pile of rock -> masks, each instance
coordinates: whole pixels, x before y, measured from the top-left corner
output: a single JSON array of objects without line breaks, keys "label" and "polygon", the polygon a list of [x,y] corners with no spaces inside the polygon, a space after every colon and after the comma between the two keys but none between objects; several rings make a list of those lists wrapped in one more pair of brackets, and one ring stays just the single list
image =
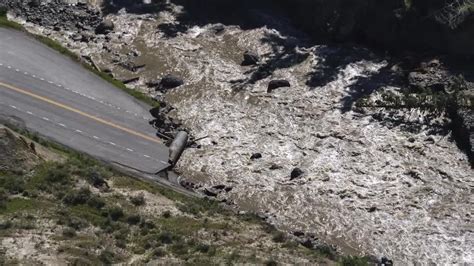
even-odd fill
[{"label": "pile of rock", "polygon": [[22,1],[14,0],[7,0],[2,1],[1,5],[7,7],[12,12],[21,17],[27,21],[44,27],[51,28],[57,31],[62,30],[68,30],[81,31],[85,30],[92,31],[96,29],[102,21],[102,16],[100,11],[91,8],[86,4],[79,3],[72,5],[60,0],[45,1],[37,0],[26,0]]},{"label": "pile of rock", "polygon": [[181,130],[181,124],[173,119],[168,115],[174,108],[170,106],[164,102],[160,102],[159,106],[154,108],[150,110],[150,113],[155,119],[149,122],[157,129],[157,135],[160,137],[164,137],[172,140],[178,131]]}]

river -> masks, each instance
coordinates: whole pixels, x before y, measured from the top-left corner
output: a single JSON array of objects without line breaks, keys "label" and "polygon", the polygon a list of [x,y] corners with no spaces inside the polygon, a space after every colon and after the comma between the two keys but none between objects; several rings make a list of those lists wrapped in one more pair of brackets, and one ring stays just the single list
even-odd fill
[{"label": "river", "polygon": [[[207,187],[222,184],[233,188],[230,192],[220,195],[240,209],[265,214],[270,222],[285,230],[312,233],[324,242],[339,246],[344,252],[389,257],[401,266],[408,263],[435,264],[473,263],[474,227],[472,220],[474,179],[466,155],[459,150],[448,134],[439,129],[444,122],[443,118],[433,119],[421,111],[392,112],[382,109],[361,109],[353,106],[361,96],[368,95],[375,99],[381,91],[401,89],[404,84],[394,59],[357,46],[315,45],[283,19],[256,10],[253,14],[260,23],[250,27],[241,25],[208,23],[180,24],[179,15],[182,10],[178,5],[156,15],[119,13],[108,16],[115,22],[115,32],[88,44],[71,41],[71,36],[55,36],[64,43],[70,43],[75,50],[92,56],[100,65],[110,67],[118,55],[135,54],[134,63],[147,65],[139,74],[142,79],[133,86],[155,96],[156,92],[146,89],[145,83],[171,73],[184,78],[185,85],[170,91],[164,96],[175,108],[171,115],[178,118],[195,137],[209,136],[198,142],[199,148],[187,149],[176,168],[186,178]],[[248,50],[258,53],[262,59],[258,66],[241,66],[242,54]],[[268,82],[274,79],[286,79],[292,86],[267,92]],[[121,78],[137,76],[115,65],[110,69]],[[291,181],[290,174],[297,166],[305,174]],[[253,153],[261,153],[262,158],[250,160]]]}]

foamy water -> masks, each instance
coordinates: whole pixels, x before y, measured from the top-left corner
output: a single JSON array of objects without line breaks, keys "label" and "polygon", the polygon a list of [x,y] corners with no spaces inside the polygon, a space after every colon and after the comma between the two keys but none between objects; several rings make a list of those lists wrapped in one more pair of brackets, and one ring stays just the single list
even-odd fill
[{"label": "foamy water", "polygon": [[[199,142],[202,148],[186,150],[177,168],[186,177],[207,186],[222,184],[234,187],[226,196],[241,209],[265,213],[273,224],[289,231],[297,230],[314,233],[323,240],[350,250],[392,258],[399,265],[416,262],[423,264],[473,264],[474,228],[472,221],[474,179],[466,157],[446,135],[432,133],[430,129],[440,121],[427,121],[425,114],[415,111],[389,114],[383,110],[371,109],[361,113],[346,108],[361,90],[399,90],[399,83],[386,83],[379,77],[390,63],[391,58],[381,58],[364,49],[305,45],[301,39],[286,36],[269,26],[242,31],[238,26],[226,26],[224,31],[216,35],[212,25],[192,28],[170,39],[156,27],[161,23],[175,23],[174,12],[162,12],[158,18],[125,14],[112,16],[117,29],[128,33],[113,35],[109,44],[104,40],[87,44],[73,44],[80,53],[93,55],[99,64],[110,66],[111,54],[104,51],[106,45],[123,54],[136,49],[142,53],[134,59],[137,64],[148,64],[139,76],[146,78],[136,84],[139,89],[146,81],[171,73],[182,76],[187,84],[170,92],[166,97],[177,109],[173,112],[196,137],[209,136]],[[245,50],[252,50],[262,55],[263,64],[273,68],[270,75],[252,83],[245,83],[254,72],[253,68],[239,65]],[[273,79],[288,79],[293,86],[266,93],[268,82]],[[417,126],[417,130],[409,131],[403,123],[398,125],[373,118],[379,113],[389,118],[409,121]],[[290,173],[295,166],[306,172],[301,178],[290,181]],[[114,72],[124,77],[131,77],[123,70],[113,65]],[[250,160],[250,156],[258,151],[264,156],[258,160]],[[68,42],[67,36],[57,36],[60,41]],[[273,164],[282,168],[270,170]],[[237,85],[229,81],[242,80]]]}]

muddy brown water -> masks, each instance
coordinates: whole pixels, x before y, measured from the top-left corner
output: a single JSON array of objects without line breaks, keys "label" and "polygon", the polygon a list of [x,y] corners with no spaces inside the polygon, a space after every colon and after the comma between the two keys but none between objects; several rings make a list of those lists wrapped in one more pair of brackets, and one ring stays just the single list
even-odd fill
[{"label": "muddy brown water", "polygon": [[[213,24],[192,27],[174,37],[167,37],[157,26],[164,23],[175,23],[179,7],[173,11],[160,13],[159,17],[123,13],[110,16],[116,24],[115,32],[110,34],[110,41],[100,40],[88,44],[74,43],[65,35],[55,37],[83,54],[93,55],[101,66],[109,67],[121,78],[141,77],[140,81],[132,85],[153,95],[158,94],[144,87],[145,81],[157,79],[170,72],[185,78],[185,85],[171,91],[164,97],[177,108],[173,113],[196,137],[209,136],[199,142],[202,148],[186,150],[176,168],[185,177],[208,186],[224,184],[233,187],[232,191],[219,197],[226,197],[242,210],[266,213],[271,223],[284,230],[309,232],[330,243],[338,245],[346,252],[390,257],[401,265],[417,262],[421,264],[473,264],[474,226],[472,221],[474,176],[465,155],[459,151],[448,135],[432,133],[432,128],[443,121],[428,121],[424,113],[416,110],[389,114],[384,110],[372,109],[361,113],[343,108],[362,91],[376,86],[372,99],[382,90],[399,90],[402,84],[385,83],[375,78],[391,61],[362,48],[349,49],[318,45],[308,46],[295,37],[285,36],[272,27],[260,27],[244,30],[237,26],[226,26],[223,32],[216,35]],[[262,55],[261,65],[271,69],[269,76],[246,83],[257,67],[240,67],[242,55],[247,49]],[[139,73],[131,73],[118,66],[109,64],[117,51],[122,56],[134,49],[142,54],[131,59],[137,64],[147,64]],[[377,113],[419,126],[416,130],[407,130],[404,123],[392,124],[373,118]],[[292,86],[267,93],[268,82],[273,79],[287,79]],[[301,178],[290,181],[290,173],[297,166],[305,172]],[[257,152],[262,153],[262,159],[250,160],[250,156]],[[111,53],[103,49],[109,45]],[[235,85],[234,80],[244,80]],[[272,170],[271,165],[281,166]]]}]

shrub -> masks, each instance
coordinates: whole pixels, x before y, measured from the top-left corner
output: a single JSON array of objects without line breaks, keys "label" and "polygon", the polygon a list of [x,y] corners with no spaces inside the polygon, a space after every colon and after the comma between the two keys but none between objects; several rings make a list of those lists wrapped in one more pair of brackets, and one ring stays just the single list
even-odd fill
[{"label": "shrub", "polygon": [[0,209],[6,208],[6,205],[8,200],[8,196],[7,192],[4,188],[0,187]]},{"label": "shrub", "polygon": [[121,207],[117,206],[115,206],[109,210],[109,216],[113,221],[117,221],[118,220],[124,216],[124,213]]},{"label": "shrub", "polygon": [[164,218],[170,218],[171,216],[171,212],[168,210],[164,212],[163,215]]},{"label": "shrub", "polygon": [[106,205],[105,201],[101,198],[97,196],[92,196],[87,200],[87,204],[91,207],[92,207],[96,209],[101,209]]},{"label": "shrub", "polygon": [[143,194],[141,192],[140,194],[133,196],[130,198],[130,202],[134,205],[137,206],[141,206],[145,204],[145,199]]},{"label": "shrub", "polygon": [[166,244],[171,244],[173,241],[173,235],[169,232],[168,232],[164,231],[166,232],[162,232],[158,235],[158,239],[159,239],[161,243]]},{"label": "shrub", "polygon": [[127,223],[131,225],[135,225],[139,223],[140,223],[141,217],[138,215],[131,215],[127,217]]},{"label": "shrub", "polygon": [[76,230],[79,230],[87,227],[88,225],[87,221],[86,221],[83,219],[76,217],[68,217],[68,218],[65,224],[69,227]]},{"label": "shrub", "polygon": [[25,189],[25,184],[24,180],[20,177],[14,176],[4,176],[0,177],[0,187],[2,187],[12,194],[17,194],[22,193]]},{"label": "shrub", "polygon": [[7,12],[7,9],[3,7],[0,7],[0,17],[2,17],[6,16]]},{"label": "shrub", "polygon": [[155,228],[155,224],[151,221],[147,220],[143,220],[140,224],[140,228],[150,230],[150,229],[154,229]]},{"label": "shrub", "polygon": [[337,255],[335,249],[330,246],[325,244],[321,244],[316,247],[316,250],[321,254],[333,260],[335,260]]},{"label": "shrub", "polygon": [[71,228],[67,228],[63,229],[62,235],[65,237],[70,238],[74,237],[75,235],[76,237],[76,231]]},{"label": "shrub", "polygon": [[74,205],[85,204],[91,197],[91,193],[89,189],[87,188],[82,188],[78,190],[74,190],[66,194],[63,198],[63,202],[68,205]]},{"label": "shrub", "polygon": [[278,265],[277,262],[271,259],[271,260],[266,261],[265,264],[267,266],[277,266]]},{"label": "shrub", "polygon": [[284,233],[280,232],[277,232],[273,234],[272,240],[275,242],[280,243],[284,242],[286,238]]},{"label": "shrub", "polygon": [[165,250],[164,250],[161,248],[158,248],[154,249],[152,254],[154,258],[160,258],[166,256],[166,254]]},{"label": "shrub", "polygon": [[188,253],[188,248],[184,242],[180,241],[171,246],[171,250],[173,253],[174,254],[179,256],[180,255],[184,255]]},{"label": "shrub", "polygon": [[108,186],[107,183],[103,177],[102,173],[94,169],[88,169],[88,173],[86,173],[86,178],[89,183],[95,187],[99,188],[100,187],[105,186],[103,185]]},{"label": "shrub", "polygon": [[354,256],[346,256],[341,259],[341,265],[344,266],[365,266],[369,265],[367,258],[365,258]]},{"label": "shrub", "polygon": [[55,167],[50,168],[44,173],[45,175],[45,180],[49,183],[58,183],[62,184],[69,183],[69,172],[66,166],[62,165],[55,165]]},{"label": "shrub", "polygon": [[196,250],[202,253],[208,253],[210,249],[210,246],[206,244],[199,244],[196,246]]},{"label": "shrub", "polygon": [[105,249],[107,250],[103,250],[99,256],[99,260],[105,264],[109,265],[114,263],[116,260],[116,256],[112,251]]},{"label": "shrub", "polygon": [[126,240],[130,232],[130,229],[127,227],[122,227],[114,233],[114,238],[118,240]]},{"label": "shrub", "polygon": [[72,185],[72,179],[70,175],[69,168],[63,164],[55,163],[48,163],[50,162],[39,165],[35,170],[35,174],[28,182],[28,187],[29,187],[46,192],[53,193],[58,199],[62,199],[64,195],[65,191],[68,191]]}]

